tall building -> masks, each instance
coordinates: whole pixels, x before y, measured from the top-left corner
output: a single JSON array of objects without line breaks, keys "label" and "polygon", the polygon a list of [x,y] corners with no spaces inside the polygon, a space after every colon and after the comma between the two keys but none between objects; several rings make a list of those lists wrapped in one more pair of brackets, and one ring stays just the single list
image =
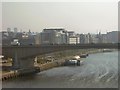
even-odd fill
[{"label": "tall building", "polygon": [[80,34],[80,43],[83,44],[85,43],[85,35],[84,34]]},{"label": "tall building", "polygon": [[88,37],[89,40],[89,43],[93,43],[92,35],[89,33],[88,34],[89,39]]},{"label": "tall building", "polygon": [[58,28],[52,28],[48,29],[44,29],[40,34],[41,41],[40,39],[41,43],[42,44],[66,44],[67,42],[67,34],[65,30],[66,29]]},{"label": "tall building", "polygon": [[88,34],[83,34],[85,35],[85,39],[84,43],[86,44],[90,43],[90,35]]},{"label": "tall building", "polygon": [[98,38],[98,43],[103,43],[103,37],[100,31],[99,33],[98,33],[96,38]]},{"label": "tall building", "polygon": [[108,43],[118,43],[118,35],[119,31],[111,31],[113,32],[109,32],[108,31],[107,36]]}]

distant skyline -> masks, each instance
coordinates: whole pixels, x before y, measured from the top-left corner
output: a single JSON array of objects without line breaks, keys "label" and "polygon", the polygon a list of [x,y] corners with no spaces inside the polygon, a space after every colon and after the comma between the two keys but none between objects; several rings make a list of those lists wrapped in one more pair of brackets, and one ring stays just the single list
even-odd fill
[{"label": "distant skyline", "polygon": [[117,2],[3,2],[2,5],[2,29],[5,30],[9,27],[10,28],[12,29],[16,27],[18,28],[18,30],[22,29],[22,31],[28,31],[29,29],[32,31],[37,32],[41,32],[44,28],[59,27],[65,28],[66,30],[70,31],[74,31],[77,33],[98,33],[100,30],[102,34],[107,32],[114,31],[118,30],[118,7]]}]

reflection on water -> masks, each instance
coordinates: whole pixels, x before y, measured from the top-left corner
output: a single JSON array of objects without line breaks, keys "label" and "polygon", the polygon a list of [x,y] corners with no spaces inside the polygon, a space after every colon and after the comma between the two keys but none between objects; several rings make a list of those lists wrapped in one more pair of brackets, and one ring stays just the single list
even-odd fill
[{"label": "reflection on water", "polygon": [[118,52],[108,52],[106,53],[102,53],[92,54],[87,57],[88,58],[82,59],[84,62],[82,66],[71,66],[59,67],[55,68],[45,71],[44,71],[32,76],[27,76],[10,80],[6,81],[3,82],[3,89],[4,87],[27,88],[44,88],[42,87],[49,88],[66,88],[64,87],[73,88],[117,88],[118,86]]}]

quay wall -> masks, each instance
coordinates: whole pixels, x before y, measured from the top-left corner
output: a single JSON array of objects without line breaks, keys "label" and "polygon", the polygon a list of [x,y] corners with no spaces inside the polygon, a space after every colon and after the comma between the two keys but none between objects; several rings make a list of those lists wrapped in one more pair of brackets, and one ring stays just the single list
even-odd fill
[{"label": "quay wall", "polygon": [[[3,74],[3,72],[0,78],[1,81],[4,81],[9,79],[12,79],[13,78],[21,77],[28,74],[33,74],[46,70],[53,68],[53,67],[57,67],[63,65],[64,62],[64,60],[59,60],[59,61],[50,62],[37,66],[37,69],[36,70],[35,69],[34,70],[31,70],[29,72],[27,72],[27,69],[25,70],[23,69],[23,70],[10,71],[10,72],[7,72]],[[38,68],[40,69],[38,70]],[[38,70],[38,71],[37,71]],[[39,71],[40,70],[40,71]]]},{"label": "quay wall", "polygon": [[58,60],[60,61],[55,61],[46,63],[41,65],[39,65],[40,71],[42,71],[50,69],[54,67],[62,66],[64,64],[65,60]]},{"label": "quay wall", "polygon": [[0,80],[4,81],[5,80],[6,80],[20,76],[18,75],[20,74],[14,71],[9,71],[11,72],[7,72],[3,74],[2,75],[0,78]]}]

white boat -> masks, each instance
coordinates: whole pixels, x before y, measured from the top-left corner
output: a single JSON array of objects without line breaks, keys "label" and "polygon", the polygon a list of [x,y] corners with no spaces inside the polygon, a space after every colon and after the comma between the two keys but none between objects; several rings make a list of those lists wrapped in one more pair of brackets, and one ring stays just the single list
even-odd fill
[{"label": "white boat", "polygon": [[112,52],[112,50],[110,49],[103,49],[103,52]]},{"label": "white boat", "polygon": [[68,60],[63,64],[66,66],[72,65],[81,66],[79,65],[83,62],[81,60],[71,59],[73,60]]},{"label": "white boat", "polygon": [[73,57],[76,59],[77,60],[81,59],[80,58],[80,56],[77,55]]}]

